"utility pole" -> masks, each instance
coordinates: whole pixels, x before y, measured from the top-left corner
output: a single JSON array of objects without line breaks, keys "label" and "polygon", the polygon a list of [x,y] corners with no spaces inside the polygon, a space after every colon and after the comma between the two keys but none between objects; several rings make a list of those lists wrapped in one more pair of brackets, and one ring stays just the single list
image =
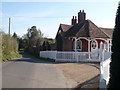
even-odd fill
[{"label": "utility pole", "polygon": [[11,22],[11,18],[9,18],[9,31],[8,32],[10,36],[10,30]]}]

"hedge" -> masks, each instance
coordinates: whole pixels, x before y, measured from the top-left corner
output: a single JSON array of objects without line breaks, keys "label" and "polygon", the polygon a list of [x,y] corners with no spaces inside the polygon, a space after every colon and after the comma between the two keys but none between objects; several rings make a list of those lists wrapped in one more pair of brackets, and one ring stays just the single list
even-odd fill
[{"label": "hedge", "polygon": [[18,49],[18,44],[17,39],[13,37],[10,35],[3,33],[5,32],[0,31],[0,39],[1,37],[0,44],[0,50],[1,48],[0,52],[1,50],[0,55],[1,60],[9,60],[19,56]]}]

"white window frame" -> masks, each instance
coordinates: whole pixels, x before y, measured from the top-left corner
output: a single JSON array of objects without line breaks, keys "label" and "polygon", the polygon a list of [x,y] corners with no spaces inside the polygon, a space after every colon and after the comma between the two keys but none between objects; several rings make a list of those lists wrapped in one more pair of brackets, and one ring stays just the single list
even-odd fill
[{"label": "white window frame", "polygon": [[[98,49],[98,44],[96,40],[91,40],[91,51],[92,51]],[[97,43],[96,44],[96,45],[95,49],[92,47],[93,42]]]},{"label": "white window frame", "polygon": [[[79,51],[77,52],[82,51],[82,41],[80,39],[76,41],[76,50]],[[80,48],[77,47],[78,43],[80,43]]]}]

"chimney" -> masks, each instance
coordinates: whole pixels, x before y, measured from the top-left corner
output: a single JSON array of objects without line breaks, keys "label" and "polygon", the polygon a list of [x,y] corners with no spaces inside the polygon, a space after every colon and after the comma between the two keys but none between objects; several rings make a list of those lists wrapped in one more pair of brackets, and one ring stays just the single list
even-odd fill
[{"label": "chimney", "polygon": [[77,24],[77,19],[76,15],[74,19],[74,15],[71,21],[72,26],[73,25]]},{"label": "chimney", "polygon": [[74,15],[71,21],[71,25],[74,25]]},{"label": "chimney", "polygon": [[77,17],[76,15],[74,20],[75,24],[77,24]]},{"label": "chimney", "polygon": [[82,21],[86,20],[86,14],[83,9],[81,12],[81,9],[79,13],[78,11],[78,23],[82,22]]}]

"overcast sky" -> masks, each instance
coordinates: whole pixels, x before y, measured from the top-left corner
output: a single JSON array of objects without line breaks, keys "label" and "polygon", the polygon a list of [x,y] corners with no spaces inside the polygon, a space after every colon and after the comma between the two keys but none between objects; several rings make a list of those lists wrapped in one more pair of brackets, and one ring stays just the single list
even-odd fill
[{"label": "overcast sky", "polygon": [[1,16],[1,14],[3,15],[2,19],[2,24],[3,24],[2,28],[7,34],[8,32],[8,18],[11,17],[11,33],[12,35],[14,31],[15,32],[20,36],[23,36],[26,32],[27,34],[27,29],[33,26],[37,26],[37,28],[41,30],[44,34],[44,36],[52,38],[55,38],[58,28],[60,23],[65,24],[71,24],[71,20],[72,16],[77,16],[79,11],[84,9],[84,10],[86,13],[86,19],[88,19],[95,23],[98,27],[113,28],[114,28],[115,18],[118,5],[118,3],[117,1],[107,2],[102,1],[100,2],[2,2],[2,13],[0,13]]}]

